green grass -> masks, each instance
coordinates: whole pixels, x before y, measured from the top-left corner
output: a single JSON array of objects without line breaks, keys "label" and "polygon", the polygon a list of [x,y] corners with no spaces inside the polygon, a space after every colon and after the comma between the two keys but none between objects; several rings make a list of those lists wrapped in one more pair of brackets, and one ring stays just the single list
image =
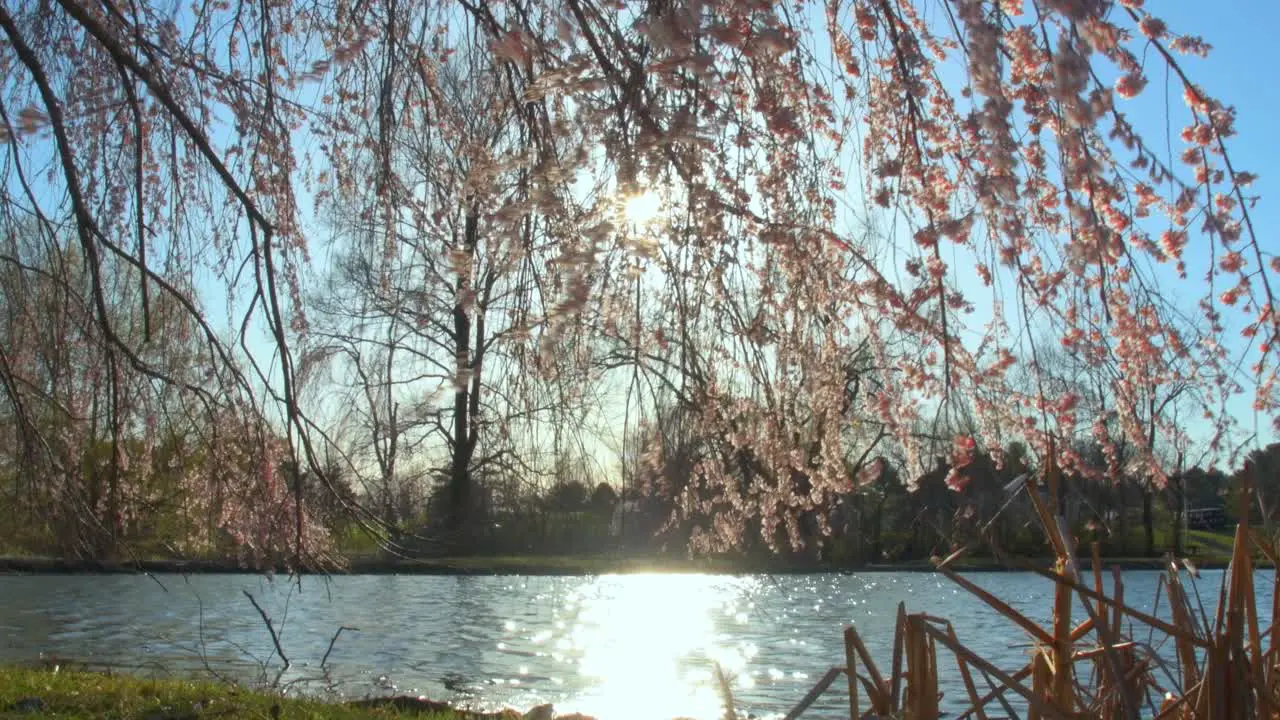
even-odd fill
[{"label": "green grass", "polygon": [[[495,556],[433,558],[406,560],[374,569],[362,568],[358,560],[349,568],[352,573],[390,571],[403,573],[570,575],[619,574],[652,572],[667,573],[711,573],[802,572],[853,569],[829,564],[796,565],[770,559],[685,558],[622,558],[607,556]],[[1108,555],[1103,557],[1104,567],[1115,565],[1133,569],[1161,569],[1165,567],[1163,555],[1153,557]],[[1216,545],[1201,544],[1193,557],[1204,567],[1224,566],[1230,559],[1230,540],[1223,549]],[[969,554],[955,562],[952,569],[974,571],[1009,569],[1005,563],[987,555]],[[873,564],[866,569],[914,571],[928,571],[934,568],[933,560],[923,558],[889,563]],[[1017,562],[1035,565],[1050,563],[1051,557],[1016,557]],[[1082,560],[1088,560],[1087,555],[1081,554]]]},{"label": "green grass", "polygon": [[[778,567],[779,563],[771,558],[756,561],[721,558],[641,557],[630,558],[613,555],[539,555],[535,556],[470,556],[412,559],[395,562],[391,567],[400,572],[444,572],[490,574],[591,574],[665,572],[748,572]],[[362,564],[360,560],[353,557],[350,570],[359,573]]]},{"label": "green grass", "polygon": [[[612,552],[572,555],[526,555],[434,557],[398,559],[373,551],[349,554],[344,568],[327,568],[357,574],[588,575],[640,573],[714,573],[805,572],[852,569],[856,566],[847,563],[807,562],[784,556],[729,557],[693,557],[666,555],[629,555]],[[1148,558],[1138,556],[1144,542],[1141,527],[1130,529],[1131,540],[1122,551],[1111,543],[1102,545],[1105,564],[1126,567],[1162,567],[1162,557],[1170,549],[1168,533],[1158,527],[1155,556]],[[1185,543],[1186,552],[1202,567],[1219,567],[1229,562],[1233,535],[1230,531],[1189,530]],[[0,555],[0,572],[83,572],[104,569],[95,565],[49,558]],[[235,563],[210,559],[186,562],[159,559],[141,562],[141,568],[150,572],[234,572],[241,569]],[[1003,565],[980,549],[962,558],[953,567],[972,570],[1003,569]],[[930,570],[934,565],[927,557],[871,565],[878,570]],[[130,572],[138,567],[127,561],[105,569]],[[1013,553],[1025,562],[1041,562],[1047,558]],[[1082,541],[1082,556],[1087,558],[1088,538]]]},{"label": "green grass", "polygon": [[1197,546],[1198,554],[1216,556],[1231,557],[1234,541],[1234,533],[1227,531],[1188,530],[1187,544]]},{"label": "green grass", "polygon": [[[453,714],[411,714],[383,708],[355,708],[335,703],[289,698],[216,683],[166,679],[161,680],[95,673],[9,667],[0,667],[0,718],[47,718],[123,720],[209,720],[238,718],[272,720],[365,720],[379,718],[425,718],[429,720],[456,720]],[[25,700],[28,708],[19,707]]]}]

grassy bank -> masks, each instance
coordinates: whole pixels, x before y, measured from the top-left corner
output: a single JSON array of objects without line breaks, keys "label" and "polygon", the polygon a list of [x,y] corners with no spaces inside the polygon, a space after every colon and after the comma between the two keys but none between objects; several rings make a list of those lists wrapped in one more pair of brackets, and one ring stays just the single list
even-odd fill
[{"label": "grassy bank", "polygon": [[[925,558],[890,563],[863,565],[821,563],[784,557],[698,557],[622,555],[616,554],[469,556],[402,559],[374,553],[348,554],[345,568],[336,572],[355,574],[486,575],[566,576],[663,572],[735,574],[758,573],[795,574],[820,572],[877,571],[933,571],[933,563]],[[152,558],[109,564],[62,558],[0,555],[0,573],[93,573],[98,572],[207,573],[254,572],[230,560],[206,559],[183,560]],[[1193,530],[1187,537],[1189,555],[1199,567],[1208,569],[1225,567],[1230,558],[1232,539],[1231,533]],[[1104,556],[1104,565],[1132,569],[1163,569],[1164,557]],[[997,571],[1010,569],[992,557],[969,555],[951,566],[958,571]],[[1029,557],[1017,559],[1019,563],[1043,566],[1050,559]],[[1268,565],[1262,555],[1254,555],[1262,566]],[[1081,563],[1090,564],[1086,552]]]},{"label": "grassy bank", "polygon": [[[800,564],[773,559],[750,560],[719,558],[626,557],[611,555],[468,556],[401,559],[372,555],[347,556],[344,568],[332,572],[355,574],[485,575],[522,575],[563,576],[648,573],[789,573],[826,572],[850,569],[829,564],[813,563]],[[0,573],[133,573],[141,571],[155,573],[227,573],[255,571],[230,561],[211,559],[186,560],[154,559],[106,563],[52,557],[0,556]]]},{"label": "grassy bank", "polygon": [[[587,575],[653,573],[770,574],[798,574],[832,572],[930,572],[934,570],[933,561],[924,559],[891,563],[852,566],[821,563],[791,564],[778,562],[713,559],[620,558],[605,556],[510,556],[506,557],[451,557],[414,559],[350,558],[345,568],[327,571],[336,574],[476,575],[580,576]],[[216,560],[147,560],[107,564],[55,558],[23,557],[0,557],[0,574],[185,573],[256,573],[262,570]],[[1128,570],[1162,570],[1166,564],[1162,557],[1106,557],[1103,565]],[[950,565],[959,572],[995,572],[1022,569],[1008,566],[993,558],[967,557]],[[1197,553],[1191,557],[1198,567],[1208,569],[1225,568],[1230,557],[1215,553]],[[1045,566],[1046,558],[1017,558],[1016,563],[1023,565]],[[1087,568],[1092,564],[1087,557],[1081,557],[1081,565]],[[1258,566],[1269,567],[1269,563],[1259,557]],[[275,568],[284,573],[288,568]]]},{"label": "grassy bank", "polygon": [[8,667],[0,667],[0,718],[38,718],[140,720],[198,720],[218,718],[325,720],[362,720],[378,718],[430,718],[434,720],[460,720],[461,716],[450,713],[413,713],[386,707],[362,707],[283,697],[220,684],[169,679],[160,680],[94,673]]}]

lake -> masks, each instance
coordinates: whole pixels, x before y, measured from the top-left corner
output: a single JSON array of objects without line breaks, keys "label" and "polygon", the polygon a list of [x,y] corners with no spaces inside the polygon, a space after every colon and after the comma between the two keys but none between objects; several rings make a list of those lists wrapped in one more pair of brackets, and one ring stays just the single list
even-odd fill
[{"label": "lake", "polygon": [[[843,664],[842,626],[853,621],[883,670],[888,668],[896,606],[951,619],[962,642],[1009,671],[1024,665],[1028,640],[1016,627],[946,579],[933,573],[883,573],[743,576],[654,574],[578,577],[469,576],[306,576],[299,584],[251,575],[77,575],[0,575],[0,662],[29,662],[44,654],[150,674],[215,672],[247,682],[274,679],[281,666],[266,628],[243,591],[251,593],[273,620],[293,666],[279,678],[295,692],[319,692],[327,688],[351,697],[397,693],[420,694],[486,708],[554,703],[558,712],[578,711],[611,720],[656,720],[683,716],[709,720],[721,715],[713,662],[726,669],[740,709],[760,717],[786,713],[829,668]],[[1052,583],[1030,573],[972,573],[969,578],[1034,619],[1049,618]],[[1125,572],[1126,600],[1145,609],[1152,608],[1160,574],[1153,571]],[[968,706],[953,661],[939,648],[944,711],[956,712]],[[810,712],[814,717],[848,712],[843,679]],[[1208,570],[1199,584],[1211,614],[1222,572]],[[1258,603],[1269,613],[1273,573],[1261,570],[1256,577]],[[332,637],[342,625],[359,629],[342,632],[322,669],[320,664]]]}]

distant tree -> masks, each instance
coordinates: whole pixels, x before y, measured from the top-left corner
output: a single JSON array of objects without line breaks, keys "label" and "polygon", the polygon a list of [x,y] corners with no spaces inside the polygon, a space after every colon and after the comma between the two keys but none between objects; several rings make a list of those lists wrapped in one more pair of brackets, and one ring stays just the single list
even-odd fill
[{"label": "distant tree", "polygon": [[415,477],[407,460],[435,464],[433,476],[446,487],[435,499],[447,509],[435,531],[447,535],[457,551],[488,521],[471,514],[484,506],[476,479],[482,471],[555,472],[551,467],[531,468],[533,456],[518,454],[516,435],[553,416],[565,419],[569,403],[540,394],[528,365],[536,351],[530,331],[544,300],[538,287],[552,223],[532,209],[528,171],[517,161],[536,141],[518,121],[520,107],[503,93],[504,67],[478,47],[465,48],[430,74],[402,71],[431,61],[440,40],[430,23],[403,17],[395,40],[372,48],[355,63],[368,72],[357,81],[362,92],[378,94],[378,112],[345,118],[346,106],[337,107],[330,121],[347,129],[363,149],[344,158],[331,179],[330,204],[338,261],[327,284],[316,293],[317,318],[309,335],[317,352],[331,357],[338,375],[349,379],[350,409],[358,455],[376,460],[375,497],[390,497]]},{"label": "distant tree", "polygon": [[[199,531],[206,523],[229,528],[241,513],[225,507],[226,515],[195,519],[208,504],[213,464],[239,455],[263,436],[238,434],[261,425],[247,422],[219,427],[209,413],[231,414],[238,398],[237,379],[226,377],[210,354],[217,350],[199,339],[199,324],[190,318],[180,299],[167,291],[150,298],[143,312],[135,268],[116,259],[100,262],[96,278],[79,245],[39,224],[12,226],[0,244],[0,378],[5,392],[0,397],[0,424],[13,429],[12,441],[1,450],[11,479],[2,490],[11,500],[17,523],[46,529],[47,537],[29,539],[37,544],[26,549],[101,560],[116,559],[135,552],[140,527],[153,524],[168,529],[164,538],[148,531],[148,543],[164,541],[175,547],[203,547],[208,538]],[[96,361],[104,347],[112,348],[106,363]],[[193,450],[212,435],[221,442]],[[298,530],[297,516],[280,531]],[[93,300],[95,281],[102,286],[98,303]]]},{"label": "distant tree", "polygon": [[864,510],[860,514],[865,520],[865,525],[856,529],[865,537],[866,550],[865,557],[873,563],[887,560],[884,533],[886,528],[903,528],[902,521],[910,510],[906,507],[907,491],[896,466],[887,458],[879,456],[857,475],[865,478],[855,495]]},{"label": "distant tree", "polygon": [[[197,3],[168,6],[51,0],[0,4],[5,96],[0,106],[0,224],[33,218],[47,236],[67,232],[80,272],[52,298],[75,308],[79,338],[50,366],[78,406],[6,367],[28,364],[40,333],[9,335],[0,365],[14,427],[5,433],[41,456],[67,487],[87,442],[56,439],[34,397],[49,394],[62,414],[95,419],[113,446],[103,494],[103,537],[119,536],[131,373],[176,392],[201,420],[277,437],[291,462],[285,491],[294,497],[292,554],[304,556],[303,469],[321,477],[332,403],[298,391],[309,367],[309,260],[320,249],[304,206],[332,195],[360,196],[358,219],[405,271],[381,291],[386,307],[409,309],[393,333],[420,333],[421,364],[448,379],[428,422],[450,509],[444,530],[465,541],[482,476],[513,475],[534,457],[546,472],[545,436],[517,425],[627,385],[630,407],[655,412],[657,391],[672,393],[697,427],[700,450],[682,512],[702,520],[699,546],[805,544],[824,531],[825,508],[850,491],[849,460],[886,441],[908,459],[907,483],[932,466],[935,440],[916,432],[938,408],[963,408],[972,421],[953,438],[995,449],[1017,439],[1040,458],[1059,447],[1065,470],[1078,435],[1130,451],[1151,551],[1154,495],[1167,481],[1160,445],[1180,436],[1165,403],[1184,386],[1197,389],[1216,462],[1235,445],[1237,397],[1277,424],[1280,317],[1273,288],[1280,261],[1255,224],[1254,175],[1231,154],[1237,112],[1201,84],[1183,57],[1208,55],[1209,43],[1170,27],[1140,2],[954,0],[943,13],[915,0],[771,3],[710,0]],[[198,344],[211,389],[148,357],[161,296]],[[1038,360],[1052,346],[1082,361],[1106,396],[1093,413]],[[1182,101],[1142,128],[1133,101],[1159,76]],[[848,403],[849,358],[877,382]],[[377,418],[383,450],[413,402]],[[218,337],[205,313],[217,303],[235,336]],[[117,321],[117,302],[134,310],[141,343]],[[555,394],[527,391],[537,381],[555,384]]]},{"label": "distant tree", "polygon": [[592,492],[589,500],[589,504],[593,512],[601,514],[611,514],[618,501],[618,495],[615,489],[610,485],[606,483],[599,483]]},{"label": "distant tree", "polygon": [[1206,469],[1196,466],[1187,470],[1183,473],[1186,499],[1187,508],[1225,508],[1229,479],[1227,475],[1216,468]]},{"label": "distant tree", "polygon": [[561,512],[570,512],[581,511],[587,507],[591,491],[579,480],[570,480],[553,486],[547,495],[546,502],[548,507]]},{"label": "distant tree", "polygon": [[1273,443],[1264,448],[1255,450],[1246,457],[1243,465],[1232,477],[1231,492],[1227,502],[1229,513],[1238,516],[1240,508],[1240,497],[1246,481],[1253,487],[1253,502],[1248,508],[1255,522],[1270,526],[1280,519],[1280,443]]}]

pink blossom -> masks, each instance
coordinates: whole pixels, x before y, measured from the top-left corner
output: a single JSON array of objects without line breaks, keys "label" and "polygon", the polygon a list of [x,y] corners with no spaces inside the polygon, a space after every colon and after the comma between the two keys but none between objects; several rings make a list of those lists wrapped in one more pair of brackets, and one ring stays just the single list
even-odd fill
[{"label": "pink blossom", "polygon": [[1246,264],[1242,255],[1238,252],[1233,251],[1224,254],[1219,261],[1219,267],[1225,272],[1239,272]]},{"label": "pink blossom", "polygon": [[956,468],[951,468],[948,472],[944,480],[945,484],[951,491],[959,493],[964,491],[969,484],[971,480],[969,476],[961,472]]},{"label": "pink blossom", "polygon": [[1118,78],[1115,84],[1115,90],[1117,94],[1124,98],[1129,99],[1137,96],[1145,87],[1147,83],[1145,76],[1138,72],[1127,73]]},{"label": "pink blossom", "polygon": [[1140,31],[1148,38],[1154,40],[1160,39],[1165,33],[1167,29],[1166,24],[1161,20],[1149,14],[1143,17],[1139,24]]},{"label": "pink blossom", "polygon": [[1161,233],[1160,242],[1167,259],[1176,259],[1180,257],[1187,240],[1186,232],[1180,231],[1167,230]]}]

